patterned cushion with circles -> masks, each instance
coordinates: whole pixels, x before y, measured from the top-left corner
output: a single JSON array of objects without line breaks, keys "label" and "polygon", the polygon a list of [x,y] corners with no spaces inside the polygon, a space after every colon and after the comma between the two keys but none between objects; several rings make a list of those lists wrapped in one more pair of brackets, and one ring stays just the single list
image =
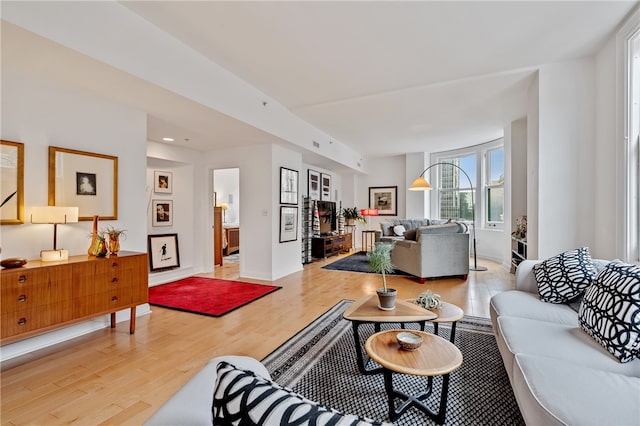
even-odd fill
[{"label": "patterned cushion with circles", "polygon": [[640,267],[620,262],[612,262],[598,275],[596,281],[586,292],[579,310],[579,319],[581,327],[612,354],[622,362],[627,362],[640,356]]},{"label": "patterned cushion with circles", "polygon": [[338,426],[345,425],[361,426],[372,425],[382,425],[382,423],[353,415],[346,415],[330,408],[311,401],[271,381],[256,375],[252,372],[238,369],[224,361],[217,366],[217,376],[212,408],[213,425],[229,425],[233,424],[248,425],[278,425],[285,424],[334,425]]},{"label": "patterned cushion with circles", "polygon": [[562,253],[535,265],[533,269],[541,301],[552,303],[566,303],[579,296],[591,285],[597,275],[597,271],[592,261],[588,248],[584,247]]}]

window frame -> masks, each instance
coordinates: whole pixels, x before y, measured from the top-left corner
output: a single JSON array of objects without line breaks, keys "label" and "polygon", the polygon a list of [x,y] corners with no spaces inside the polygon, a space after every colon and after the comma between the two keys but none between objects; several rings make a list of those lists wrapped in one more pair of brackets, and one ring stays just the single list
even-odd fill
[{"label": "window frame", "polygon": [[[476,165],[475,176],[468,174],[472,179],[475,214],[475,224],[477,228],[500,231],[504,231],[504,222],[492,222],[496,226],[490,226],[486,220],[488,216],[487,211],[488,206],[487,193],[485,186],[488,174],[486,156],[489,151],[499,149],[504,149],[504,135],[498,138],[481,144],[454,150],[435,153],[431,154],[431,164],[446,162],[455,159],[475,155],[476,159]],[[431,196],[431,216],[442,219],[440,213],[441,209],[440,196],[441,191],[440,172],[442,166],[432,169],[431,180],[429,180],[429,176],[424,176],[428,181],[432,183],[433,190]],[[459,187],[456,191],[461,192],[468,189]],[[471,224],[471,220],[465,220],[464,223]]]},{"label": "window frame", "polygon": [[[504,191],[505,168],[504,155],[504,142],[502,139],[500,144],[496,146],[491,145],[486,147],[483,154],[484,158],[484,181],[483,185],[484,189],[485,202],[483,205],[484,218],[483,222],[485,228],[504,229],[505,192]],[[501,189],[503,190],[503,221],[489,221],[490,198],[489,193],[491,189]],[[491,184],[491,153],[502,149],[503,157],[502,167],[503,179],[502,184]]]}]

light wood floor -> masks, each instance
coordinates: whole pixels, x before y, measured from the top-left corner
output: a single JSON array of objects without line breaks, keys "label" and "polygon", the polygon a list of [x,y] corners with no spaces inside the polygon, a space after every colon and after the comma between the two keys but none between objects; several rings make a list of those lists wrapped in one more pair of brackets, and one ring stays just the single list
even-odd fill
[{"label": "light wood floor", "polygon": [[[261,360],[290,337],[342,299],[356,299],[374,292],[380,285],[380,277],[376,275],[324,270],[322,266],[337,259],[333,258],[305,266],[304,270],[276,281],[283,289],[220,318],[214,318],[153,307],[152,314],[138,318],[136,333],[129,336],[127,323],[120,323],[115,330],[105,329],[1,364],[1,421],[3,425],[51,425],[72,423],[82,425],[137,425],[142,423],[212,357],[227,354],[247,355]],[[458,305],[469,315],[488,317],[488,301],[493,294],[513,288],[513,276],[503,270],[496,262],[478,261],[490,269],[485,272],[471,272],[467,280],[455,279],[432,280],[422,285],[406,277],[389,276],[388,285],[399,290],[399,297],[412,298],[429,288],[445,300]],[[238,280],[238,264],[227,264],[208,276]]]}]

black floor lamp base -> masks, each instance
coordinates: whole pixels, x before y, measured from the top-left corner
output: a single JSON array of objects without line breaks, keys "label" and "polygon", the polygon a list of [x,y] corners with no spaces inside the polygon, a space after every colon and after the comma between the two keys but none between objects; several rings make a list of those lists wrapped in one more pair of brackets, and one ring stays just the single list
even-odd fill
[{"label": "black floor lamp base", "polygon": [[481,266],[471,266],[469,269],[472,271],[487,271],[488,269],[487,267]]}]

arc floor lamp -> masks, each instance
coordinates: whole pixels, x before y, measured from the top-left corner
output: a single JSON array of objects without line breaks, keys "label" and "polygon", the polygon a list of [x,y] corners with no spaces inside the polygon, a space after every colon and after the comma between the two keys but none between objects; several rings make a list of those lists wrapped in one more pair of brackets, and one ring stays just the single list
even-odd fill
[{"label": "arc floor lamp", "polygon": [[472,216],[473,221],[472,224],[472,233],[473,249],[474,265],[468,269],[475,271],[486,271],[487,267],[479,266],[477,264],[476,241],[475,225],[476,221],[475,206],[473,185],[469,176],[462,168],[455,164],[443,162],[435,163],[426,168],[414,181],[407,190],[414,191],[425,191],[433,189],[429,183],[424,177],[426,172],[437,166],[451,166],[461,171],[467,178],[470,186],[471,192]]}]

